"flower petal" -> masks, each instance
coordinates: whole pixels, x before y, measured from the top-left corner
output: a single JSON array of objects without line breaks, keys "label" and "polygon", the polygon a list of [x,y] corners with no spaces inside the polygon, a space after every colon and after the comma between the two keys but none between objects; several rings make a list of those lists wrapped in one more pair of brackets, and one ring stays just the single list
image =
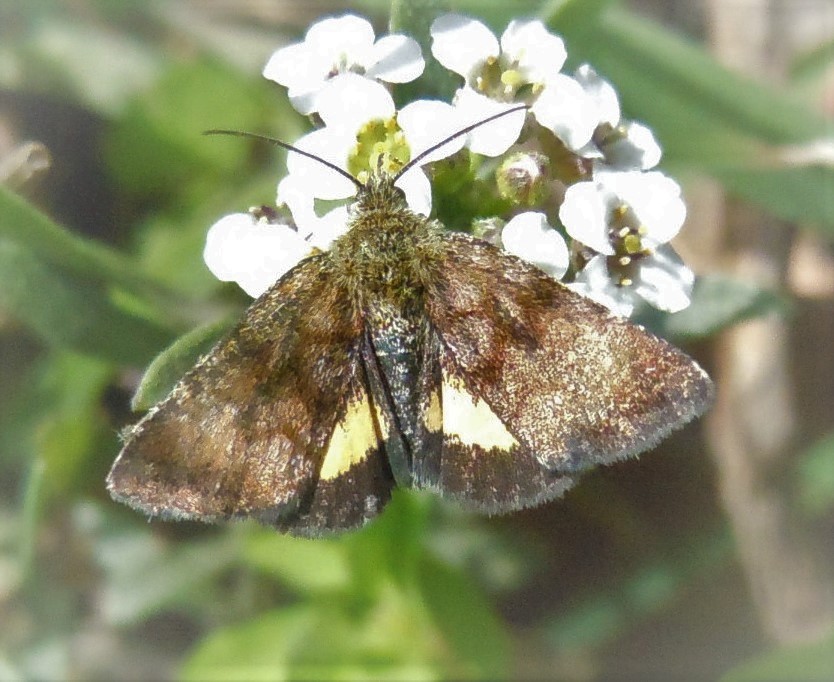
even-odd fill
[{"label": "flower petal", "polygon": [[563,39],[549,32],[540,20],[512,20],[501,37],[502,56],[517,63],[517,67],[530,83],[543,83],[550,75],[560,71],[566,59],[567,55]]},{"label": "flower petal", "polygon": [[604,145],[604,156],[606,164],[617,168],[647,170],[656,166],[660,160],[662,153],[651,129],[637,122],[629,122],[623,127],[627,135],[623,138],[618,138],[612,143]]},{"label": "flower petal", "polygon": [[[289,152],[287,156],[287,166],[294,190],[308,192],[313,197],[332,200],[346,198],[356,193],[356,186],[351,181],[319,162],[294,152]],[[346,167],[348,155],[355,142],[355,135],[345,130],[333,128],[322,128],[309,133],[295,142],[295,146],[342,168]],[[293,205],[287,202],[292,211]]]},{"label": "flower petal", "polygon": [[600,190],[596,182],[589,181],[576,183],[568,188],[559,212],[559,216],[569,235],[578,241],[590,247],[601,254],[612,255],[616,252],[608,237],[608,230],[609,208],[606,194]]},{"label": "flower petal", "polygon": [[599,76],[595,70],[588,64],[583,64],[576,70],[574,78],[578,82],[590,99],[595,112],[594,117],[598,124],[607,123],[612,126],[616,126],[620,122],[621,112],[617,92],[609,82]]},{"label": "flower petal", "polygon": [[602,182],[608,187],[624,202],[630,206],[646,230],[646,236],[657,243],[665,243],[677,235],[683,224],[686,214],[686,207],[681,195],[680,186],[672,179],[658,171],[643,172],[637,171],[606,173]]},{"label": "flower petal", "polygon": [[211,271],[222,281],[236,281],[251,297],[258,297],[278,279],[310,252],[310,247],[296,232],[285,225],[262,225],[250,214],[235,214],[222,218],[209,229],[204,250],[204,260]]},{"label": "flower petal", "polygon": [[559,279],[566,273],[569,263],[569,254],[567,246],[561,235],[547,223],[545,215],[539,212],[525,212],[514,217],[506,224],[500,236],[505,250],[535,265],[554,278]]},{"label": "flower petal", "polygon": [[[517,141],[526,119],[526,110],[519,110],[516,114],[508,115],[486,124],[478,126],[469,133],[467,145],[472,152],[491,157],[499,156]],[[456,109],[460,112],[462,127],[474,124],[484,120],[493,115],[517,106],[517,103],[501,103],[485,96],[468,87],[462,87],[455,96],[454,103]]]},{"label": "flower petal", "polygon": [[365,19],[355,15],[347,14],[339,17],[329,17],[313,24],[307,32],[305,38],[305,43],[321,54],[325,54],[333,65],[342,60],[351,63],[365,64],[373,45],[375,36],[372,25]]},{"label": "flower petal", "polygon": [[631,315],[636,305],[638,298],[632,287],[624,287],[616,285],[608,273],[606,256],[598,255],[591,259],[577,275],[575,282],[566,285],[572,290],[604,306],[617,315],[627,317]]},{"label": "flower petal", "polygon": [[362,124],[375,119],[384,119],[392,117],[395,112],[395,106],[391,96],[382,84],[351,73],[337,75],[321,89],[316,99],[317,108],[322,119],[327,126],[331,126],[351,129],[354,133]]},{"label": "flower petal", "polygon": [[250,213],[238,213],[225,216],[213,224],[208,230],[203,255],[204,262],[215,277],[222,281],[233,281],[249,257],[243,248],[246,234],[254,227],[255,219]]},{"label": "flower petal", "polygon": [[315,223],[318,219],[314,209],[315,197],[306,184],[300,181],[299,176],[288,174],[278,183],[276,204],[280,206],[287,206],[292,214],[293,221],[297,227],[301,236],[306,237],[312,230]]},{"label": "flower petal", "polygon": [[670,246],[664,245],[657,248],[651,257],[641,262],[639,278],[634,285],[635,293],[657,309],[672,313],[680,311],[689,306],[694,284],[694,275]]},{"label": "flower petal", "polygon": [[399,178],[395,184],[405,193],[407,203],[410,209],[415,213],[427,216],[431,213],[432,201],[431,185],[426,173],[418,166],[412,168]]},{"label": "flower petal", "polygon": [[491,57],[497,58],[499,54],[499,44],[497,39],[487,26],[479,21],[457,14],[444,14],[435,19],[430,28],[432,39],[432,54],[443,66],[469,79],[473,71]]},{"label": "flower petal", "polygon": [[579,149],[590,140],[596,127],[593,104],[577,81],[562,74],[556,74],[548,79],[543,90],[531,108],[539,123],[553,132],[572,150]]},{"label": "flower petal", "polygon": [[319,249],[324,250],[329,249],[333,242],[347,232],[349,221],[348,206],[340,206],[333,209],[317,220],[309,240],[310,245]]},{"label": "flower petal", "polygon": [[424,70],[425,64],[419,44],[412,38],[401,35],[390,35],[379,39],[374,45],[369,55],[370,63],[365,73],[365,77],[382,80],[391,83],[402,83],[409,82],[417,78]]},{"label": "flower petal", "polygon": [[[405,106],[397,115],[397,121],[405,136],[411,150],[411,158],[414,158],[427,149],[460,131],[464,126],[456,109],[450,104],[436,100],[418,100]],[[421,161],[421,165],[448,157],[462,148],[466,141],[466,135],[460,135],[434,151]]]},{"label": "flower petal", "polygon": [[319,81],[322,74],[311,74],[307,66],[313,59],[313,55],[306,43],[295,43],[279,49],[272,54],[263,69],[262,74],[265,77],[289,88],[298,87],[306,81],[313,80]]}]

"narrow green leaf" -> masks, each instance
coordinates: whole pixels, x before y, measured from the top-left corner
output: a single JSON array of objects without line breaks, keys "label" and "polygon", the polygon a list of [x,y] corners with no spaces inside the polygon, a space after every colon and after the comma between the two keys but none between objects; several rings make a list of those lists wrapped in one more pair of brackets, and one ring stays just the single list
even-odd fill
[{"label": "narrow green leaf", "polygon": [[117,307],[97,282],[73,276],[59,266],[49,265],[15,242],[0,238],[0,307],[19,320],[48,344],[122,363],[145,364],[157,353],[159,348],[168,345],[173,337],[173,332],[160,323],[123,310]]},{"label": "narrow green leaf", "polygon": [[226,181],[250,169],[252,145],[241,141],[204,137],[202,131],[218,128],[258,131],[270,130],[274,135],[291,137],[303,130],[302,119],[289,105],[287,100],[253,73],[251,78],[244,78],[237,71],[218,62],[201,61],[178,64],[172,67],[149,89],[134,100],[111,133],[107,150],[111,168],[121,187],[143,195],[150,193],[181,198],[189,195],[193,185]]},{"label": "narrow green leaf", "polygon": [[380,586],[392,580],[401,586],[409,586],[414,582],[427,530],[428,515],[431,508],[436,502],[433,495],[425,491],[395,489],[391,500],[380,516],[360,531],[342,539],[348,549],[356,591],[368,596],[375,596]]},{"label": "narrow green leaf", "polygon": [[824,75],[834,62],[834,37],[824,42],[796,58],[792,64],[790,72],[792,81],[804,81],[814,79],[823,79]]},{"label": "narrow green leaf", "polygon": [[43,484],[45,467],[43,460],[37,458],[31,464],[26,480],[23,497],[23,505],[21,521],[18,531],[20,535],[19,540],[19,575],[29,579],[34,577],[33,565],[35,556],[38,524],[41,507],[41,489]]},{"label": "narrow green leaf", "polygon": [[[568,24],[564,27],[572,64],[588,61],[618,89],[626,115],[647,122],[655,131],[665,151],[666,163],[693,167],[714,175],[734,192],[787,219],[816,222],[828,229],[834,228],[834,202],[829,200],[834,187],[834,171],[820,167],[791,167],[779,160],[781,146],[799,144],[830,134],[830,123],[811,112],[804,103],[788,94],[776,92],[733,73],[716,62],[703,49],[646,20],[612,6],[592,29],[594,40],[587,40],[589,26],[583,25],[580,30]],[[559,31],[563,26],[553,23],[554,30]]]},{"label": "narrow green leaf", "polygon": [[36,401],[38,419],[33,434],[35,457],[44,464],[43,496],[46,500],[57,497],[63,499],[91,488],[98,492],[101,488],[101,480],[90,481],[90,473],[100,474],[93,464],[103,452],[116,452],[117,439],[102,409],[104,392],[112,380],[114,369],[111,363],[96,358],[63,351],[54,351],[48,361],[43,364],[31,390],[31,400]]},{"label": "narrow green leaf", "polygon": [[146,410],[164,398],[171,390],[176,383],[197,361],[201,356],[209,351],[232,325],[232,320],[225,319],[198,327],[177,339],[167,348],[157,355],[148,367],[131,402],[131,408],[137,412]]},{"label": "narrow green leaf", "polygon": [[18,243],[44,262],[54,263],[70,273],[92,279],[101,279],[125,289],[138,296],[147,298],[154,295],[171,296],[171,292],[163,290],[158,282],[138,271],[133,262],[118,252],[102,244],[75,234],[54,223],[50,218],[4,187],[0,186],[0,238],[7,237]]},{"label": "narrow green leaf", "polygon": [[419,578],[423,600],[436,627],[444,634],[446,642],[463,666],[456,676],[489,679],[499,679],[507,676],[509,661],[509,643],[502,625],[484,596],[464,574],[428,555],[423,555],[420,565]]}]

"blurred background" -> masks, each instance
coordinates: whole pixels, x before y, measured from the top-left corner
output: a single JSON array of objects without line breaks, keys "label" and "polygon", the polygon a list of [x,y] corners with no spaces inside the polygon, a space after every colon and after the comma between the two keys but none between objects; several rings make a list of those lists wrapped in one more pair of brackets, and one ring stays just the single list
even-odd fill
[{"label": "blurred background", "polygon": [[562,500],[506,517],[480,518],[426,495],[400,492],[377,523],[348,536],[312,541],[289,538],[249,523],[221,527],[151,521],[109,500],[103,480],[119,448],[118,431],[134,420],[130,402],[150,361],[188,330],[194,347],[247,305],[245,294],[212,278],[201,258],[206,229],[224,214],[271,202],[283,167],[280,155],[248,141],[204,139],[199,132],[218,127],[259,131],[290,141],[307,129],[278,86],[262,79],[259,71],[274,49],[297,40],[319,15],[350,10],[367,15],[383,34],[392,11],[388,2],[51,0],[0,0],[0,503],[0,679],[459,679],[834,679],[834,250],[834,5],[829,0],[559,1],[393,3],[398,25],[427,29],[426,12],[452,8],[479,17],[500,33],[512,16],[538,15],[567,42],[570,69],[587,60],[619,90],[626,116],[649,123],[665,150],[662,167],[683,183],[690,216],[676,247],[701,278],[692,307],[677,315],[643,320],[699,359],[718,383],[718,400],[710,413],[640,458],[590,473]]}]

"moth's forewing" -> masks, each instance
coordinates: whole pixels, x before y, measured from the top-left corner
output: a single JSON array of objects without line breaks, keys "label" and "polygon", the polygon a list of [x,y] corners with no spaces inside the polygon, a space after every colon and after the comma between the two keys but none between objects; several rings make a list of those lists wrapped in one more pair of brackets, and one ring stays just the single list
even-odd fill
[{"label": "moth's forewing", "polygon": [[428,315],[442,342],[448,363],[464,391],[483,401],[518,442],[552,472],[568,474],[633,455],[646,449],[705,410],[712,398],[712,383],[700,367],[685,354],[639,327],[609,313],[606,309],[576,294],[534,267],[466,234],[447,236],[447,267],[441,268],[429,284],[426,301]]},{"label": "moth's forewing", "polygon": [[[375,423],[366,424],[368,393],[360,358],[362,324],[334,279],[326,255],[306,259],[250,306],[238,327],[181,380],[170,395],[129,431],[125,444],[108,477],[108,487],[113,497],[149,514],[209,521],[248,516],[306,534],[358,525],[386,502],[393,482],[381,451]],[[354,465],[350,480],[367,486],[359,495],[351,482],[339,480]],[[333,498],[321,503],[321,491],[326,488]]]}]

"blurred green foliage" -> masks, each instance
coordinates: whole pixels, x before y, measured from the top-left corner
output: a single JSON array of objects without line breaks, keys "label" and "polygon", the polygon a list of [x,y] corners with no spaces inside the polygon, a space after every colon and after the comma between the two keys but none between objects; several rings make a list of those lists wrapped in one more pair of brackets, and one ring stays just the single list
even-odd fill
[{"label": "blurred green foliage", "polygon": [[[211,278],[200,259],[206,229],[219,215],[273,200],[281,155],[241,139],[203,138],[200,130],[222,127],[264,132],[292,141],[305,127],[278,89],[245,67],[301,32],[301,27],[251,29],[231,37],[172,3],[101,2],[88,2],[89,15],[75,15],[72,4],[33,2],[0,9],[0,80],[25,135],[55,140],[60,131],[42,129],[26,103],[62,112],[65,127],[93,120],[104,176],[112,193],[106,241],[84,236],[85,224],[62,225],[63,207],[36,193],[32,204],[0,188],[0,606],[0,679],[181,677],[185,679],[407,679],[592,676],[618,673],[617,653],[638,645],[654,619],[671,618],[682,627],[705,584],[716,580],[734,586],[733,543],[719,516],[708,506],[685,512],[687,484],[708,488],[710,476],[690,463],[697,444],[677,439],[686,456],[655,465],[667,491],[652,486],[644,498],[630,498],[613,482],[628,471],[595,473],[566,501],[500,521],[474,517],[427,495],[399,491],[380,520],[356,534],[312,541],[289,538],[246,523],[223,528],[152,523],[108,500],[102,479],[118,449],[118,430],[132,420],[127,404],[144,409],[160,397],[245,305],[244,296]],[[779,147],[819,137],[826,125],[793,96],[767,90],[721,70],[701,49],[609,2],[501,3],[459,2],[500,30],[512,12],[538,13],[566,39],[574,64],[587,59],[616,84],[628,114],[655,127],[671,167],[709,173],[730,190],[788,219],[801,219],[829,235],[834,226],[831,168],[787,168],[771,162]],[[692,308],[677,317],[648,320],[667,335],[701,339],[743,318],[786,310],[780,296],[715,276],[701,281]],[[834,504],[834,447],[829,439],[810,449],[797,465],[796,486],[808,517],[830,520]],[[727,680],[799,679],[831,665],[830,650],[776,654],[727,675]],[[421,33],[445,2],[395,3],[397,25]],[[671,671],[716,673],[754,653],[761,644],[754,636],[722,659]],[[388,2],[357,2],[382,24]],[[73,172],[71,155],[54,161]],[[831,59],[830,45],[812,63]],[[434,81],[435,92],[447,92],[450,84]]]}]

